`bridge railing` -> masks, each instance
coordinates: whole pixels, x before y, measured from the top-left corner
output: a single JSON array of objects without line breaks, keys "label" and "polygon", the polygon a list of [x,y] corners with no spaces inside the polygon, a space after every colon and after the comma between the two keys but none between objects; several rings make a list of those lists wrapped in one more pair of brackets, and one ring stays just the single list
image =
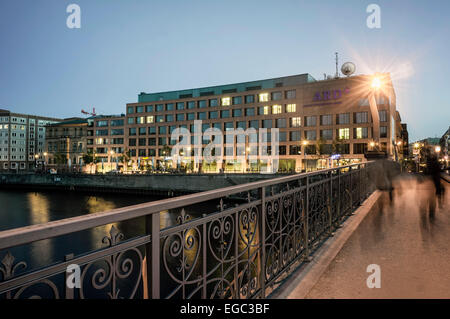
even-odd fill
[{"label": "bridge railing", "polygon": [[[307,173],[292,175],[131,206],[98,213],[60,220],[0,232],[0,299],[29,298],[265,298],[296,267],[307,260],[316,247],[330,236],[336,229],[374,190],[370,176],[374,168],[373,163],[368,162]],[[108,225],[109,234],[102,239],[103,247],[79,253],[68,253],[45,265],[32,265],[30,259],[39,260],[42,250],[36,248],[37,243],[47,243],[58,238],[64,238],[70,249],[77,246],[77,242],[71,241],[72,234]],[[146,225],[139,235],[127,236],[127,232],[120,229],[125,222],[138,219]],[[166,227],[161,227],[168,211],[178,213],[176,223]],[[205,205],[214,209],[203,215]],[[188,208],[200,214],[187,214]]]}]

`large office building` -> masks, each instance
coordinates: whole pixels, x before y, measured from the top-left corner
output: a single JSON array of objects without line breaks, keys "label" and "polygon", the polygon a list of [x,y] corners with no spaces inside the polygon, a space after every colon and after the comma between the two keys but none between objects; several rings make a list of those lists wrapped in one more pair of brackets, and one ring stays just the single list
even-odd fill
[{"label": "large office building", "polygon": [[0,171],[18,171],[34,169],[36,166],[45,161],[45,145],[46,125],[58,122],[62,120],[60,119],[24,114],[14,113],[8,110],[0,109]]},{"label": "large office building", "polygon": [[[195,121],[201,120],[201,132],[211,127],[220,129],[225,135],[228,130],[253,128],[257,130],[275,128],[279,129],[279,170],[297,171],[310,170],[365,161],[365,154],[368,149],[375,148],[385,152],[392,158],[398,160],[404,146],[405,127],[402,128],[400,115],[396,107],[396,96],[389,74],[377,74],[377,91],[373,92],[374,75],[363,75],[330,79],[317,81],[309,73],[264,80],[185,90],[156,93],[141,93],[138,97],[138,102],[127,104],[125,146],[129,150],[132,161],[140,166],[146,162],[154,166],[170,160],[169,151],[178,141],[171,139],[171,134],[176,128],[183,127],[195,135]],[[227,159],[219,165],[212,163],[194,166],[191,158],[185,156],[188,160],[181,163],[194,170],[211,171],[251,171],[263,169],[258,161],[250,163],[246,158],[251,155],[258,155],[258,148],[250,136],[239,136],[232,140],[225,139],[223,154],[235,156]],[[371,92],[375,96],[379,116],[372,116],[369,100]],[[271,138],[269,134],[265,140],[268,144],[268,151],[271,152]],[[210,142],[206,139],[200,138],[203,149]],[[379,131],[379,137],[374,136],[374,122],[379,123],[375,132]],[[194,147],[196,136],[191,136],[192,148]]]}]

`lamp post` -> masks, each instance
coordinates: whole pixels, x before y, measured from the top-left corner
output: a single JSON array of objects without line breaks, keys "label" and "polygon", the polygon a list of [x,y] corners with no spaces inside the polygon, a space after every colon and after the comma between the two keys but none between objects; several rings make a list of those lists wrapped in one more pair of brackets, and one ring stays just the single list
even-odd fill
[{"label": "lamp post", "polygon": [[109,160],[110,164],[110,168],[112,172],[112,169],[113,157],[115,153],[114,150],[111,150],[110,153],[111,157],[110,155],[110,162]]},{"label": "lamp post", "polygon": [[37,154],[34,155],[35,161],[35,170],[37,170],[37,160],[39,157],[39,155]]},{"label": "lamp post", "polygon": [[307,169],[306,160],[306,146],[308,145],[308,141],[306,140],[305,139],[302,143],[303,147],[303,159],[304,167],[305,173]]},{"label": "lamp post", "polygon": [[247,147],[246,150],[247,155],[246,166],[247,172],[250,172],[250,152],[251,148],[249,147]]},{"label": "lamp post", "polygon": [[188,154],[186,154],[189,160],[188,169],[186,170],[190,170],[188,171],[192,172],[192,168],[191,167],[192,163],[191,158],[192,154],[191,150],[191,146],[188,146],[187,149]]},{"label": "lamp post", "polygon": [[46,172],[46,165],[47,157],[48,153],[46,152],[43,153],[44,157],[44,172]]},{"label": "lamp post", "polygon": [[420,154],[421,148],[419,143],[414,143],[414,147],[417,151],[418,158],[417,159],[417,173],[421,172],[420,171]]}]

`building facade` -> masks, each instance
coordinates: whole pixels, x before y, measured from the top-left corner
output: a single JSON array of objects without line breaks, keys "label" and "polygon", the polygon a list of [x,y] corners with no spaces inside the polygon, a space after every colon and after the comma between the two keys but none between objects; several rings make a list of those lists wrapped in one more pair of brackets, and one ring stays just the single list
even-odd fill
[{"label": "building facade", "polygon": [[77,118],[71,118],[58,123],[48,125],[46,132],[46,141],[47,163],[49,168],[57,168],[62,166],[76,169],[77,170],[81,169],[83,162],[83,156],[86,152],[86,145],[87,129],[88,123],[87,119]]},{"label": "building facade", "polygon": [[401,126],[402,126],[401,135],[403,143],[403,155],[404,159],[406,159],[410,156],[409,149],[409,134],[407,129],[407,125],[406,123],[402,123]]},{"label": "building facade", "polygon": [[[57,166],[69,167],[75,170],[82,170],[96,172],[105,172],[117,169],[119,165],[118,157],[123,155],[124,151],[125,115],[120,116],[110,115],[99,115],[94,117],[84,118],[74,118],[55,124],[49,125],[47,131],[47,140],[46,149],[48,153],[48,161],[49,167],[59,167]],[[92,162],[85,164],[85,156],[89,154],[92,158]],[[93,163],[96,168],[91,167]]]},{"label": "building facade", "polygon": [[449,155],[450,151],[450,126],[446,132],[445,132],[441,138],[439,143],[441,147],[441,151],[442,153],[441,155],[444,159],[446,163],[446,166],[448,166]]},{"label": "building facade", "polygon": [[[130,152],[132,162],[146,165],[157,166],[169,159],[170,149],[179,141],[171,139],[171,133],[177,128],[186,128],[194,135],[200,135],[202,150],[210,141],[201,137],[201,133],[210,128],[220,129],[225,135],[228,130],[266,129],[279,128],[279,170],[302,171],[360,162],[365,160],[364,155],[368,148],[377,147],[384,151],[391,157],[397,159],[403,145],[401,119],[396,107],[395,93],[389,74],[382,74],[382,87],[375,93],[378,110],[380,138],[375,139],[373,135],[374,121],[370,109],[368,96],[374,76],[355,76],[321,81],[317,81],[308,74],[298,75],[265,80],[186,90],[157,93],[141,93],[138,98],[138,103],[127,103],[125,146]],[[259,153],[250,135],[228,141],[224,138],[225,143],[223,151],[224,155],[234,154],[235,158],[227,160],[219,166],[205,163],[198,167],[192,167],[189,157],[184,163],[195,171],[201,167],[202,171],[245,171],[262,169],[257,162],[254,166],[241,158]],[[195,121],[201,121],[201,132],[195,133]],[[269,153],[271,149],[270,134],[267,138]],[[196,141],[196,136],[191,136],[192,149]]]},{"label": "building facade", "polygon": [[1,109],[0,112],[0,171],[16,171],[31,170],[42,164],[45,160],[46,155],[45,148],[46,125],[62,121],[61,119],[16,113]]},{"label": "building facade", "polygon": [[125,131],[126,119],[124,114],[122,115],[105,115],[93,117],[88,119],[87,138],[87,153],[92,154],[95,160],[97,167],[97,171],[104,172],[120,169],[126,165],[123,160],[126,152],[125,147]]}]

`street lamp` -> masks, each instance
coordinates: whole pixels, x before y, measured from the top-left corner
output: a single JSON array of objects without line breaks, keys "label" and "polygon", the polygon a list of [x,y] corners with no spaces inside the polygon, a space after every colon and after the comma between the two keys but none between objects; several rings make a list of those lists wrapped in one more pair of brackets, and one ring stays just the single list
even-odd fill
[{"label": "street lamp", "polygon": [[380,123],[378,109],[375,97],[375,94],[378,93],[382,86],[382,82],[380,78],[376,76],[372,79],[371,88],[369,91],[369,103],[374,126],[374,128],[373,132],[374,136],[373,135],[374,142],[379,142],[380,134]]},{"label": "street lamp", "polygon": [[435,151],[436,153],[440,153],[441,149],[441,147],[440,146],[436,146],[435,149]]},{"label": "street lamp", "polygon": [[39,157],[39,155],[37,154],[34,155],[35,161],[35,167],[37,170],[37,160]]},{"label": "street lamp", "polygon": [[417,173],[421,172],[420,171],[421,152],[421,146],[422,148],[423,144],[421,144],[417,142],[415,144],[414,142],[414,147],[417,151],[417,156],[418,154],[417,161]]},{"label": "street lamp", "polygon": [[250,158],[250,152],[251,148],[249,147],[246,148],[247,156],[247,165],[246,163],[247,168],[247,172],[250,172],[250,161],[249,156]]},{"label": "street lamp", "polygon": [[110,158],[110,167],[112,171],[112,169],[113,157],[115,153],[114,150],[111,150],[110,153],[111,157]]},{"label": "street lamp", "polygon": [[44,157],[44,173],[46,170],[46,165],[47,157],[48,153],[46,152],[43,153]]},{"label": "street lamp", "polygon": [[382,84],[381,79],[377,76],[373,78],[371,87],[376,90],[381,88]]},{"label": "street lamp", "polygon": [[303,157],[304,169],[306,173],[306,146],[308,145],[308,141],[306,140],[305,139],[302,143],[303,147]]}]

